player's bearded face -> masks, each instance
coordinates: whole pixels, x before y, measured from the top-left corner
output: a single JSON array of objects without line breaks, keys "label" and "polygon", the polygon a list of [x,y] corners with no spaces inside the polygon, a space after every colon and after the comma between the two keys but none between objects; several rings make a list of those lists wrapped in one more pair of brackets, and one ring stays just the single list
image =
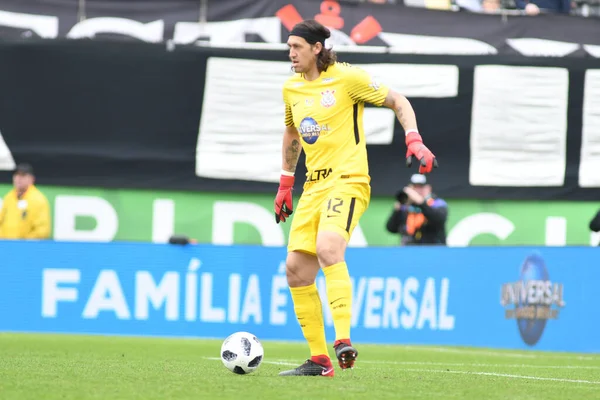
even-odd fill
[{"label": "player's bearded face", "polygon": [[317,45],[311,45],[303,38],[295,36],[290,36],[288,40],[289,52],[289,57],[292,63],[292,67],[296,73],[300,73],[307,72],[314,65],[316,65],[316,59],[318,52]]}]

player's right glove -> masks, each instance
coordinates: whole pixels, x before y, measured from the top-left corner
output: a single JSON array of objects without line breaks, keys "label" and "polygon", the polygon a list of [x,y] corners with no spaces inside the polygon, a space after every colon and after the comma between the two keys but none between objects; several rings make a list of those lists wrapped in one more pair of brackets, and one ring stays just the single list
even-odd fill
[{"label": "player's right glove", "polygon": [[415,156],[420,162],[419,173],[423,174],[431,172],[433,167],[438,168],[438,163],[434,155],[423,143],[421,135],[417,131],[411,130],[406,136],[406,143],[407,147],[406,160],[407,167],[412,166],[412,157]]},{"label": "player's right glove", "polygon": [[279,187],[274,204],[275,218],[277,223],[281,222],[279,221],[285,222],[288,217],[292,214],[293,210],[293,201],[292,192],[295,179],[293,175],[290,176],[282,174],[280,178],[280,183]]}]

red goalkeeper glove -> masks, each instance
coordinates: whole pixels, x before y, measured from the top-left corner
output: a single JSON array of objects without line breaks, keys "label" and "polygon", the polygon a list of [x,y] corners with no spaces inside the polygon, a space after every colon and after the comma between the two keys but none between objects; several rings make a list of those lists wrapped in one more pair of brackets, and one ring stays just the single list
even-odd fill
[{"label": "red goalkeeper glove", "polygon": [[285,222],[288,217],[292,214],[293,210],[293,203],[292,192],[295,178],[292,174],[292,176],[284,175],[282,174],[280,178],[280,185],[276,197],[274,204],[275,218],[277,223],[281,222],[279,221]]},{"label": "red goalkeeper glove", "polygon": [[433,168],[438,168],[438,163],[434,155],[423,143],[421,135],[417,131],[413,130],[406,135],[406,143],[407,147],[406,160],[407,167],[412,166],[412,157],[415,156],[420,162],[419,173],[423,174],[431,172]]}]

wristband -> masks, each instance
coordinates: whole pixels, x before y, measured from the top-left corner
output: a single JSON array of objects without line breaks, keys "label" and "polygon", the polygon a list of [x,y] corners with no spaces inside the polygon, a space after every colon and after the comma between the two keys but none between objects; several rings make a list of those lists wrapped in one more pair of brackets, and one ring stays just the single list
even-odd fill
[{"label": "wristband", "polygon": [[294,172],[290,172],[282,169],[281,171],[281,175],[288,176],[294,176]]}]

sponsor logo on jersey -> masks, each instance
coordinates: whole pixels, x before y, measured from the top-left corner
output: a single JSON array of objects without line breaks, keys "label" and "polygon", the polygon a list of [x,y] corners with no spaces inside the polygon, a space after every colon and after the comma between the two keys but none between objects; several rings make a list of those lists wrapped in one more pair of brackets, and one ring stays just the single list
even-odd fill
[{"label": "sponsor logo on jersey", "polygon": [[321,91],[322,96],[321,101],[321,105],[324,107],[328,108],[334,105],[336,101],[334,94],[335,94],[335,90],[326,90],[322,92]]},{"label": "sponsor logo on jersey", "polygon": [[329,131],[329,126],[326,124],[320,125],[314,118],[310,117],[306,117],[300,122],[299,132],[303,139],[307,144],[314,144],[320,136],[321,132],[325,131]]},{"label": "sponsor logo on jersey", "polygon": [[318,181],[322,179],[326,179],[332,172],[332,168],[325,168],[323,169],[317,169],[312,171],[307,174],[307,182],[313,182]]}]

